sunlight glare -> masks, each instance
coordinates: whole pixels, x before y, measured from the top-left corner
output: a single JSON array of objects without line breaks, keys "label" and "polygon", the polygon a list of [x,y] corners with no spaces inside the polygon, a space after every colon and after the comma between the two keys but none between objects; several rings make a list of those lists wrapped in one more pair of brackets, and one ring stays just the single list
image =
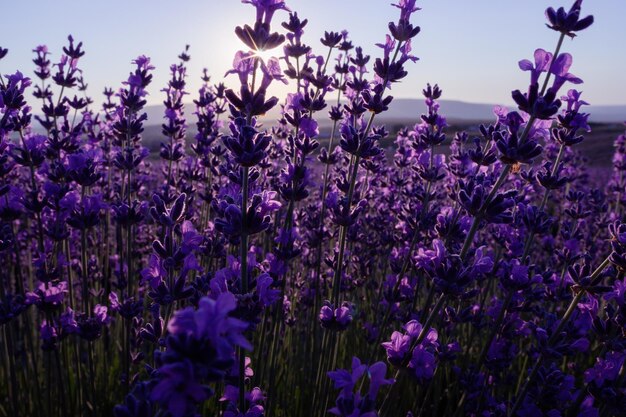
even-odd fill
[{"label": "sunlight glare", "polygon": [[259,58],[265,63],[269,61],[270,59],[274,57],[274,54],[269,50],[257,50],[253,55]]}]

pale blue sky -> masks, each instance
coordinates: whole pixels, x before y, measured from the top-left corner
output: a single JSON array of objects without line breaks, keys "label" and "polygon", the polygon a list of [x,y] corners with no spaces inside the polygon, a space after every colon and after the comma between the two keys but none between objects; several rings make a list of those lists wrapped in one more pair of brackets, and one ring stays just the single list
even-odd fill
[{"label": "pale blue sky", "polygon": [[[69,33],[83,42],[87,53],[81,61],[90,94],[100,100],[100,93],[106,85],[117,89],[132,67],[129,62],[141,53],[150,56],[157,67],[149,101],[151,105],[160,102],[164,95],[158,91],[167,83],[168,69],[186,43],[190,43],[189,83],[192,99],[200,83],[201,68],[207,67],[216,81],[228,70],[236,50],[243,47],[232,31],[235,26],[254,21],[254,8],[237,0],[108,0],[104,1],[66,0],[3,0],[3,25],[0,46],[9,48],[9,55],[0,62],[0,73],[5,74],[19,69],[32,76],[32,49],[39,44],[47,44],[53,53],[52,60],[57,60]],[[535,48],[553,49],[558,35],[545,27],[544,9],[549,5],[570,7],[571,0],[417,0],[423,10],[414,14],[414,22],[423,29],[414,41],[413,51],[421,60],[408,66],[409,76],[393,89],[396,97],[418,97],[426,82],[439,83],[444,91],[444,98],[487,103],[510,103],[510,90],[527,87],[528,74],[518,70],[517,61],[531,57]],[[584,79],[584,97],[593,104],[626,104],[626,25],[622,22],[626,12],[626,0],[585,0],[582,14],[594,14],[596,23],[573,41],[565,40],[564,49],[575,57],[571,72]],[[287,0],[287,4],[302,17],[309,19],[304,39],[320,54],[327,53],[318,40],[325,30],[349,30],[352,42],[374,57],[380,56],[380,49],[373,45],[384,40],[388,22],[397,19],[398,10],[390,5],[391,0]],[[279,11],[274,19],[277,30],[288,14]],[[282,96],[287,89],[276,89],[273,93]],[[233,76],[229,84],[237,82]]]}]

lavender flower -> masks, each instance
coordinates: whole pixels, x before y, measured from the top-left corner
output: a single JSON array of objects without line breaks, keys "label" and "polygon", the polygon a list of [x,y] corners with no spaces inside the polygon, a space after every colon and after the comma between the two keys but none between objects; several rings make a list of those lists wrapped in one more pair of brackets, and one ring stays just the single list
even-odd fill
[{"label": "lavender flower", "polygon": [[576,0],[567,12],[562,6],[556,10],[550,6],[546,11],[546,16],[549,22],[548,27],[572,38],[576,36],[575,32],[583,30],[587,28],[593,24],[594,20],[593,16],[590,15],[580,19],[582,0]]}]

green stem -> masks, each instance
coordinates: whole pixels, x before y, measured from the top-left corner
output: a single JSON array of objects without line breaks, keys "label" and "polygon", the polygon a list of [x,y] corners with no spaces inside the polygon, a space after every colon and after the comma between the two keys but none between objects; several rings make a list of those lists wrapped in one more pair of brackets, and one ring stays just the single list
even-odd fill
[{"label": "green stem", "polygon": [[[249,167],[242,167],[242,201],[241,205],[242,219],[241,242],[240,248],[241,278],[241,294],[245,296],[248,292],[248,267],[247,263],[248,245],[247,219],[248,199],[249,177]],[[239,397],[240,411],[245,414],[245,353],[243,349],[240,349],[239,354]]]},{"label": "green stem", "polygon": [[552,66],[559,53],[562,46],[563,40],[564,42],[565,34],[561,33],[554,53],[553,58],[550,65],[550,69],[547,74],[542,87],[541,92],[541,96],[545,93],[551,74]]}]

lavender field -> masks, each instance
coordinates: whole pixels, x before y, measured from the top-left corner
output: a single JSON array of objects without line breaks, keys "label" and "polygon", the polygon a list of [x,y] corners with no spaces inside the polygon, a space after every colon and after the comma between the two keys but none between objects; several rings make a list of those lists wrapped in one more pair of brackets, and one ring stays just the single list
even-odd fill
[{"label": "lavender field", "polygon": [[[303,43],[308,20],[283,0],[242,0],[253,19],[233,28],[240,47],[227,74],[189,73],[194,48],[187,46],[172,60],[167,85],[154,85],[155,67],[147,55],[134,58],[126,81],[97,97],[89,95],[80,62],[89,49],[71,35],[61,51],[35,46],[31,67],[15,71],[2,63],[14,51],[0,47],[0,396],[0,416],[229,417],[420,417],[431,416],[531,417],[626,416],[626,137],[610,125],[593,124],[576,69],[575,44],[595,22],[580,0],[545,10],[545,30],[553,35],[553,44],[539,46],[509,71],[522,71],[529,81],[510,93],[514,107],[495,106],[492,120],[479,124],[448,122],[438,103],[448,91],[435,83],[411,87],[422,92],[426,111],[405,123],[384,124],[396,89],[419,64],[410,43],[420,35],[420,3],[404,0],[388,6],[397,14],[375,56],[369,56],[346,31],[328,31],[313,45]],[[156,120],[146,117],[148,94],[163,98],[164,111]],[[280,82],[292,89],[285,97],[274,97],[269,91]],[[189,90],[190,78],[202,78],[200,91]],[[158,147],[146,133],[157,124]],[[222,76],[239,86],[228,89]]]}]

